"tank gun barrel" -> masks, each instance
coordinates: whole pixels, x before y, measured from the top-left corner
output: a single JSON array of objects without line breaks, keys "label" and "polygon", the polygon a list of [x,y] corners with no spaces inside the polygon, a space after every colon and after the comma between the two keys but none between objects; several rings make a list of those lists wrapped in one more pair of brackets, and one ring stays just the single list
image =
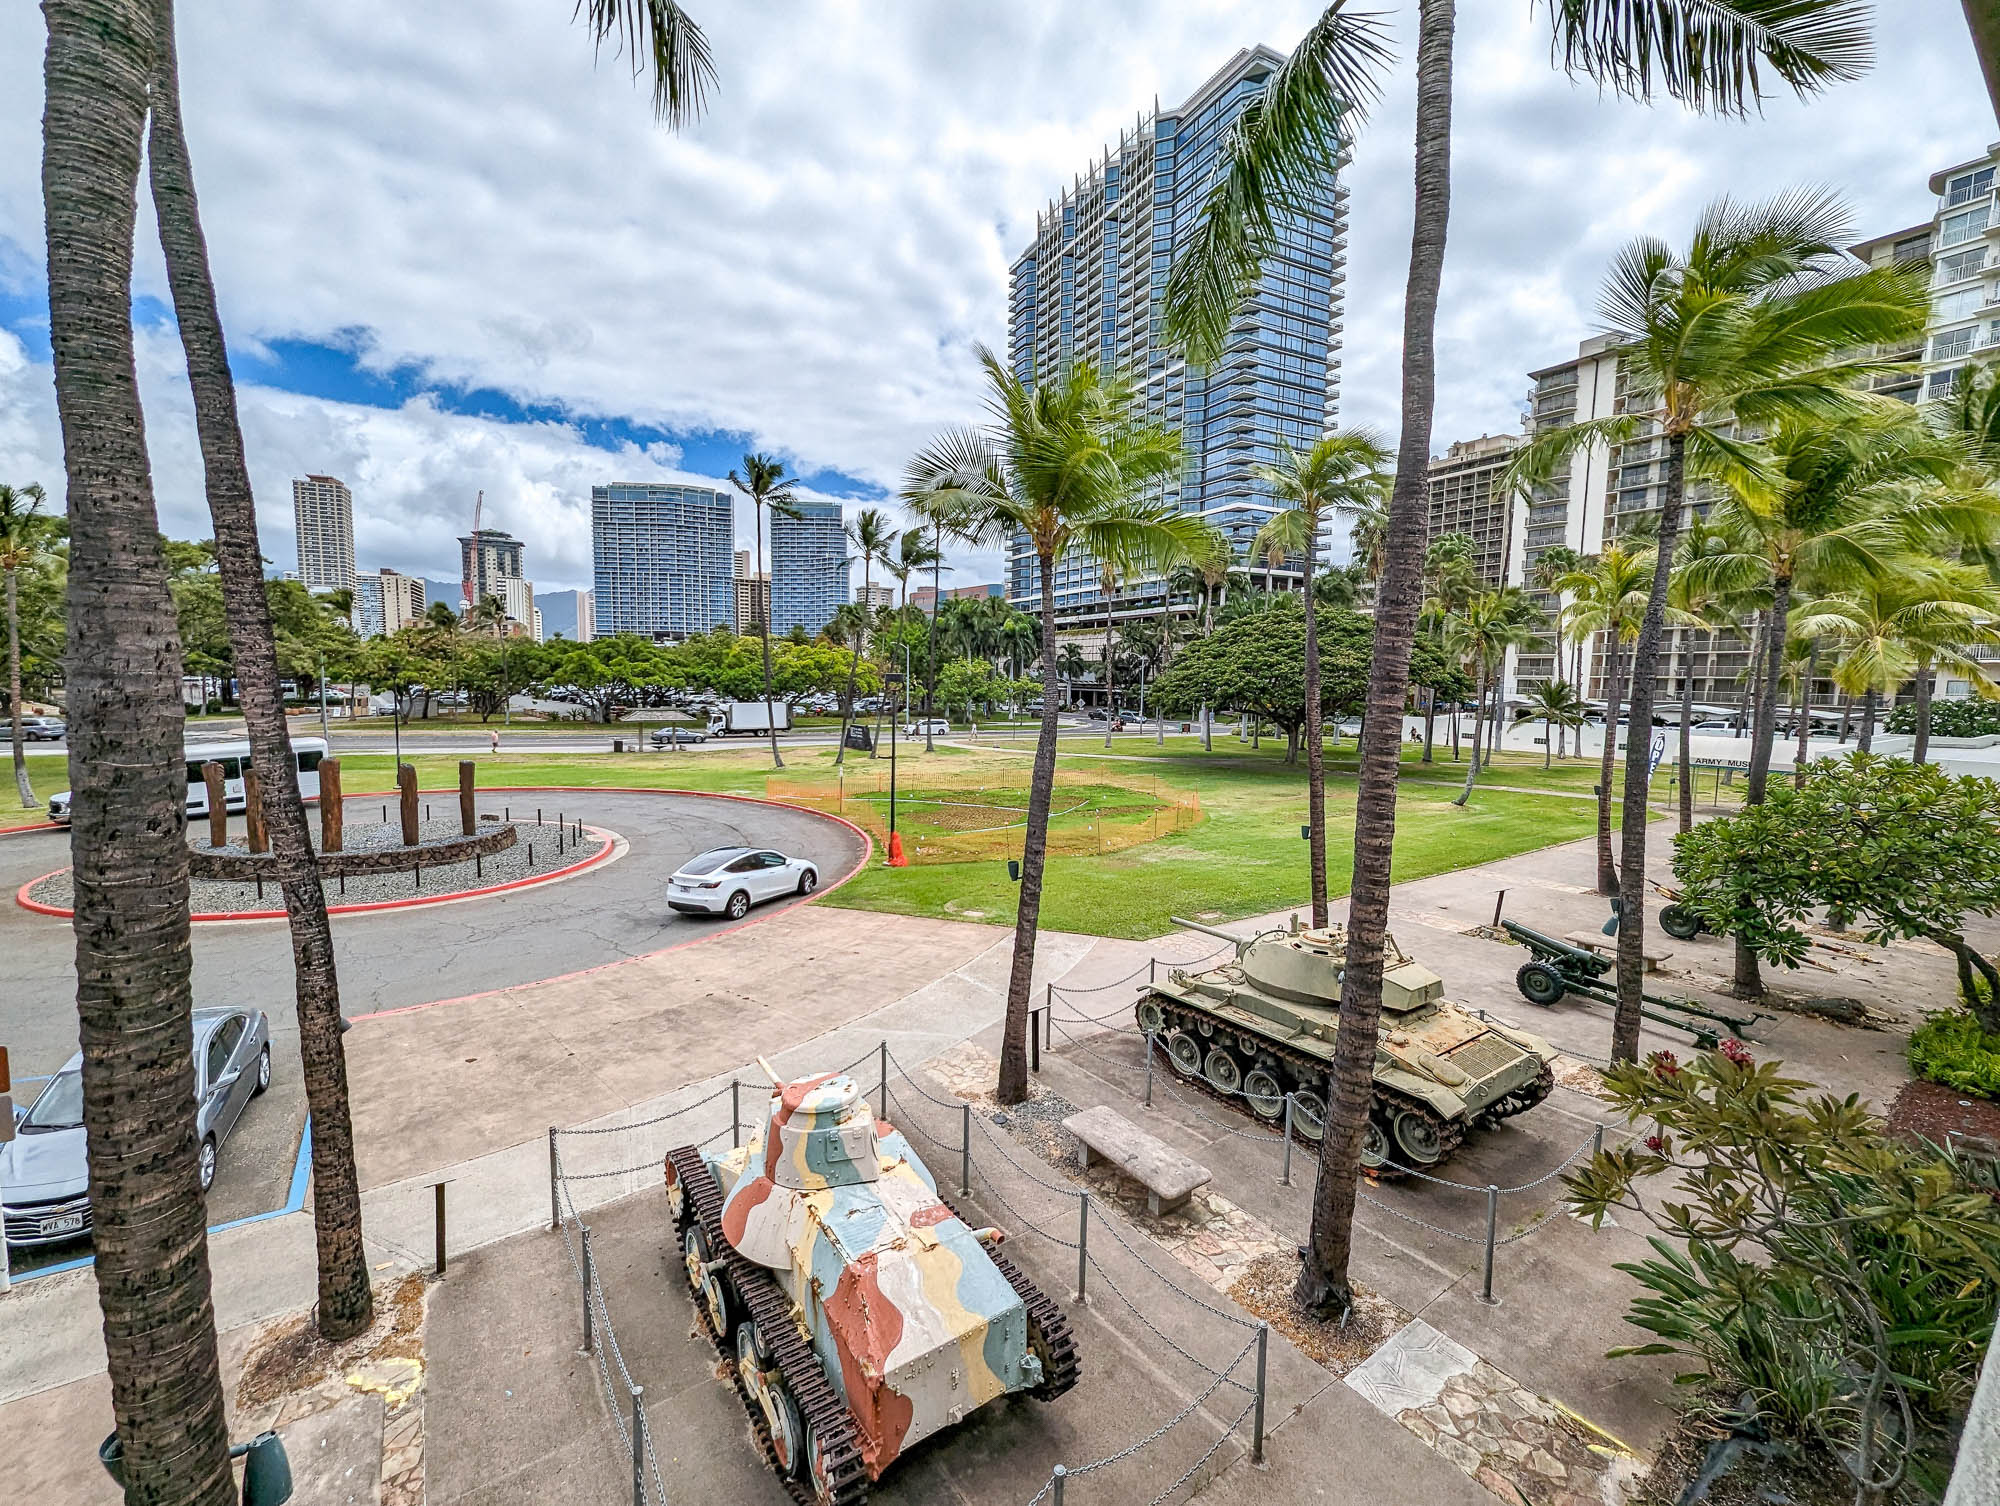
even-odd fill
[{"label": "tank gun barrel", "polygon": [[1240,955],[1242,948],[1256,938],[1242,936],[1199,922],[1177,916],[1170,916],[1170,920],[1175,926],[1206,934],[1215,938],[1232,943],[1237,947]]}]

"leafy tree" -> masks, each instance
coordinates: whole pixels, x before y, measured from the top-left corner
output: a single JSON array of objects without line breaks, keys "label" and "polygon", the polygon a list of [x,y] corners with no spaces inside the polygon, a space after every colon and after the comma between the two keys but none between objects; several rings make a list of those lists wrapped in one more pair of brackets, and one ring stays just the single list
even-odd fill
[{"label": "leafy tree", "polygon": [[1796,968],[1810,944],[1802,926],[1818,908],[1855,920],[1873,943],[1920,937],[1934,942],[1955,956],[1962,997],[1989,1033],[2000,1033],[2000,971],[1965,938],[1966,916],[2000,913],[2000,786],[1979,777],[1951,777],[1936,767],[1857,753],[1848,758],[1815,760],[1796,785],[1776,784],[1764,804],[1704,823],[1676,840],[1675,872],[1690,906],[1718,933],[1736,934],[1769,962]]},{"label": "leafy tree", "polygon": [[[1138,501],[1150,488],[1174,474],[1180,463],[1179,436],[1144,421],[1136,387],[1125,377],[1101,378],[1089,363],[1079,363],[1059,379],[1030,389],[991,350],[981,349],[993,422],[986,431],[964,428],[948,431],[912,461],[902,494],[926,517],[949,522],[957,535],[987,542],[1017,535],[1033,551],[1038,572],[1042,662],[1056,663],[1054,577],[1057,561],[1073,554],[1087,561],[1149,559],[1167,562],[1177,545],[1194,546],[1202,526],[1193,515],[1166,511]],[[1028,1008],[1055,770],[1058,704],[1046,695],[1032,775],[998,1088],[1000,1102],[1017,1103],[1026,1098]]]},{"label": "leafy tree", "polygon": [[1551,767],[1553,749],[1558,737],[1549,735],[1557,729],[1581,727],[1586,703],[1567,680],[1550,679],[1538,682],[1526,692],[1523,719],[1540,721],[1544,725],[1545,768]]},{"label": "leafy tree", "polygon": [[1907,1147],[1884,1134],[1882,1122],[1856,1097],[1818,1093],[1732,1041],[1683,1065],[1669,1051],[1610,1070],[1605,1089],[1630,1122],[1648,1129],[1643,1139],[1599,1153],[1587,1168],[1566,1178],[1569,1206],[1599,1224],[1613,1208],[1653,1224],[1652,1258],[1618,1265],[1644,1288],[1626,1320],[1658,1338],[1612,1354],[1689,1353],[1703,1368],[1683,1381],[1723,1383],[1732,1395],[1748,1392],[1761,1420],[1783,1436],[1822,1439],[1856,1484],[1856,1505],[1885,1498],[1917,1464],[1937,1476],[1972,1393],[1992,1327],[1995,1283],[2000,1283],[2000,1207],[1963,1164],[1932,1146]]}]

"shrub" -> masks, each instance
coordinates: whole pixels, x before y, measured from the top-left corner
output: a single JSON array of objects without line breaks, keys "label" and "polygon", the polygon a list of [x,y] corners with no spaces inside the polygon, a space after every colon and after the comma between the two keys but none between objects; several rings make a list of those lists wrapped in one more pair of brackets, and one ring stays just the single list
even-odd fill
[{"label": "shrub", "polygon": [[1909,1040],[1908,1055],[1912,1069],[1921,1077],[1961,1092],[2000,1100],[2000,1036],[1982,1031],[1978,1021],[1968,1010],[1933,1013]]},{"label": "shrub", "polygon": [[[1933,737],[1970,737],[2000,734],[2000,702],[1977,698],[1934,700],[1931,705],[1930,730]],[[1893,707],[1886,720],[1886,729],[1892,733],[1910,735],[1916,731],[1916,708],[1913,701],[1905,701]]]}]

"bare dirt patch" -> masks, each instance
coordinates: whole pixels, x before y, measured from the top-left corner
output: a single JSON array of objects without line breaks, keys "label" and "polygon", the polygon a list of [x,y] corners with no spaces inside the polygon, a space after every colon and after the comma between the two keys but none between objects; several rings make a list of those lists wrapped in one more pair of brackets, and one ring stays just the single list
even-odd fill
[{"label": "bare dirt patch", "polygon": [[1299,1303],[1293,1293],[1299,1270],[1298,1257],[1291,1252],[1275,1252],[1254,1259],[1232,1285],[1229,1293],[1248,1311],[1263,1319],[1307,1356],[1336,1375],[1343,1376],[1369,1357],[1389,1335],[1410,1321],[1410,1315],[1379,1295],[1357,1287],[1354,1305],[1344,1320],[1325,1321]]}]

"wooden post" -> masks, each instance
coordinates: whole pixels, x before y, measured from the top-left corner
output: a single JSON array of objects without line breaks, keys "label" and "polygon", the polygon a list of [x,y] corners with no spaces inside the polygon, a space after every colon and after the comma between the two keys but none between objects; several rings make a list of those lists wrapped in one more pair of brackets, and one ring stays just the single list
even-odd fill
[{"label": "wooden post", "polygon": [[261,801],[261,783],[249,759],[243,761],[243,777],[246,805],[245,811],[248,849],[251,853],[264,853],[269,851],[268,830]]},{"label": "wooden post", "polygon": [[459,762],[459,799],[462,833],[467,836],[474,835],[477,829],[474,786],[476,764],[468,759]]},{"label": "wooden post", "polygon": [[344,811],[340,769],[340,761],[336,758],[323,758],[319,766],[320,792],[321,851],[325,853],[342,851]]},{"label": "wooden post", "polygon": [[400,764],[397,771],[402,839],[404,846],[417,846],[419,835],[417,773],[412,765]]},{"label": "wooden post", "polygon": [[202,773],[206,789],[209,814],[211,848],[225,847],[227,840],[227,820],[224,772],[220,763],[211,761],[202,764]]}]

